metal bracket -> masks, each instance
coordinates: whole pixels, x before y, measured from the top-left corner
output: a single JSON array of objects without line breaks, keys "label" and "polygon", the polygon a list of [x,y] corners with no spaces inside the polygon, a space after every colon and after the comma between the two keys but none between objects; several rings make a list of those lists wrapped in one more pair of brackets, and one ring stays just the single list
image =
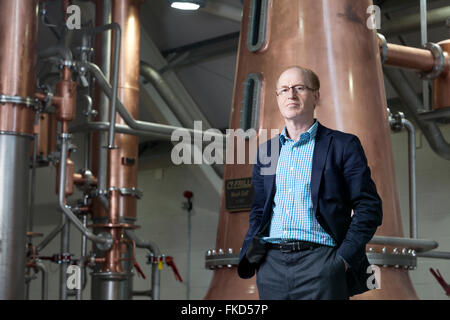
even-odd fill
[{"label": "metal bracket", "polygon": [[112,191],[119,191],[121,195],[128,195],[136,197],[137,199],[141,199],[143,195],[143,192],[140,190],[134,187],[130,188],[125,188],[111,187],[107,190]]},{"label": "metal bracket", "polygon": [[227,254],[220,248],[217,252],[215,249],[207,251],[205,258],[205,268],[213,270],[217,268],[220,269],[224,267],[231,268],[238,265],[239,259],[239,253],[233,253],[232,248],[229,248]]},{"label": "metal bracket", "polygon": [[417,265],[417,257],[415,251],[411,249],[407,250],[406,248],[403,248],[401,254],[398,250],[398,248],[394,248],[393,253],[387,253],[386,248],[383,248],[382,252],[374,252],[372,247],[366,254],[370,263],[376,265],[380,265],[384,267],[393,267],[397,269],[401,268],[406,269],[412,270],[416,269]]},{"label": "metal bracket", "polygon": [[13,96],[9,96],[2,94],[0,96],[0,103],[2,104],[9,103],[25,105],[27,108],[32,107],[36,109],[38,104],[38,100],[28,97]]},{"label": "metal bracket", "polygon": [[429,42],[424,45],[424,48],[430,50],[433,55],[434,59],[434,63],[433,68],[430,72],[424,73],[423,72],[419,73],[419,77],[424,80],[431,80],[437,78],[441,73],[444,69],[445,63],[445,59],[442,48],[437,44],[430,42]]},{"label": "metal bracket", "polygon": [[379,39],[381,42],[381,63],[384,64],[387,58],[388,52],[387,40],[386,39],[383,34],[377,33],[377,35]]}]

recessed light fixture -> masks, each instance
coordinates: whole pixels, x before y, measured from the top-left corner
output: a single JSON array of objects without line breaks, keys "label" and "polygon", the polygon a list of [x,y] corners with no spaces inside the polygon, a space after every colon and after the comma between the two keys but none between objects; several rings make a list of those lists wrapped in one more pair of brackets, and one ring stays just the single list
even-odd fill
[{"label": "recessed light fixture", "polygon": [[198,10],[199,8],[204,6],[206,1],[204,0],[169,0],[169,2],[172,8],[174,8],[182,10]]}]

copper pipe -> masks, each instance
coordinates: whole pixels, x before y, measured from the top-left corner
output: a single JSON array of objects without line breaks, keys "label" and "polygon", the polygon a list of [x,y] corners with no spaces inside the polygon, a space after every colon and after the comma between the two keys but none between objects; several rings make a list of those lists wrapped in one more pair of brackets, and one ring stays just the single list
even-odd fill
[{"label": "copper pipe", "polygon": [[446,58],[445,63],[444,70],[440,76],[433,81],[433,109],[450,108],[450,40],[446,40],[438,43],[440,45],[443,51]]},{"label": "copper pipe", "polygon": [[72,121],[75,116],[76,104],[77,84],[72,79],[72,71],[68,66],[64,66],[62,70],[62,79],[57,83],[56,88],[56,94],[53,98],[53,103],[56,107],[56,114],[57,120],[62,122],[62,132],[67,134],[68,130],[68,122]]},{"label": "copper pipe", "polygon": [[[35,90],[35,78],[37,27],[37,0],[19,0],[15,1],[1,0],[0,3],[1,10],[0,15],[0,43],[1,47],[0,54],[0,93],[8,96],[33,97]],[[0,107],[0,131],[5,131],[32,134],[33,130],[34,114],[33,108],[29,108],[11,103],[6,103]]]},{"label": "copper pipe", "polygon": [[[68,155],[66,160],[65,189],[65,197],[67,197],[73,194],[74,190],[74,163],[70,158],[70,152],[68,152]],[[60,173],[59,167],[60,163],[56,165],[57,170],[56,179],[56,194],[58,194],[59,190]]]},{"label": "copper pipe", "polygon": [[416,48],[394,44],[388,43],[387,46],[388,46],[387,55],[385,63],[386,65],[399,67],[416,70],[416,71],[427,72],[431,71],[434,65],[434,58],[431,51],[424,49]]},{"label": "copper pipe", "polygon": [[[139,68],[140,26],[139,7],[143,0],[113,0],[112,15],[112,22],[120,24],[122,35],[118,84],[118,97],[133,116],[138,118],[139,84]],[[136,188],[137,182],[138,137],[122,134],[116,134],[114,144],[117,148],[108,150],[108,188]],[[110,200],[108,216],[109,223],[118,224],[122,219],[135,220],[137,201],[135,197],[123,195],[115,189],[110,192]],[[124,272],[120,259],[122,251],[120,237],[123,232],[123,228],[108,228],[114,240],[113,246],[105,255],[105,263],[102,268],[102,272]],[[94,210],[94,218],[103,211]],[[123,124],[123,119],[117,118],[116,123]]]}]

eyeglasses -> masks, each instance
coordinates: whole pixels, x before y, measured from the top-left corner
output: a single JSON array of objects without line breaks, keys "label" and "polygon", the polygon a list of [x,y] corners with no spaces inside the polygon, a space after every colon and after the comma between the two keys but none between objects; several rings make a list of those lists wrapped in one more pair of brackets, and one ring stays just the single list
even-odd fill
[{"label": "eyeglasses", "polygon": [[309,86],[303,85],[294,85],[296,86],[292,86],[284,87],[280,89],[276,90],[277,97],[278,96],[286,96],[290,91],[290,89],[293,89],[294,93],[295,94],[299,94],[304,92],[307,90],[315,91],[314,90],[314,89],[307,87]]}]

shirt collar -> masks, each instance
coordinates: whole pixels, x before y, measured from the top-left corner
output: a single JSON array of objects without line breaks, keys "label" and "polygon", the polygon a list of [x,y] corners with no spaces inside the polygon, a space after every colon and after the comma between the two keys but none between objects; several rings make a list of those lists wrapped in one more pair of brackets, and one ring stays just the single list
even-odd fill
[{"label": "shirt collar", "polygon": [[[315,138],[317,132],[318,126],[318,122],[315,118],[312,126],[305,132],[301,134],[299,140],[296,142],[299,143],[304,141],[307,142]],[[286,126],[285,126],[282,131],[280,135],[280,141],[284,146],[285,141],[288,140],[294,140],[287,137],[286,131]]]}]

